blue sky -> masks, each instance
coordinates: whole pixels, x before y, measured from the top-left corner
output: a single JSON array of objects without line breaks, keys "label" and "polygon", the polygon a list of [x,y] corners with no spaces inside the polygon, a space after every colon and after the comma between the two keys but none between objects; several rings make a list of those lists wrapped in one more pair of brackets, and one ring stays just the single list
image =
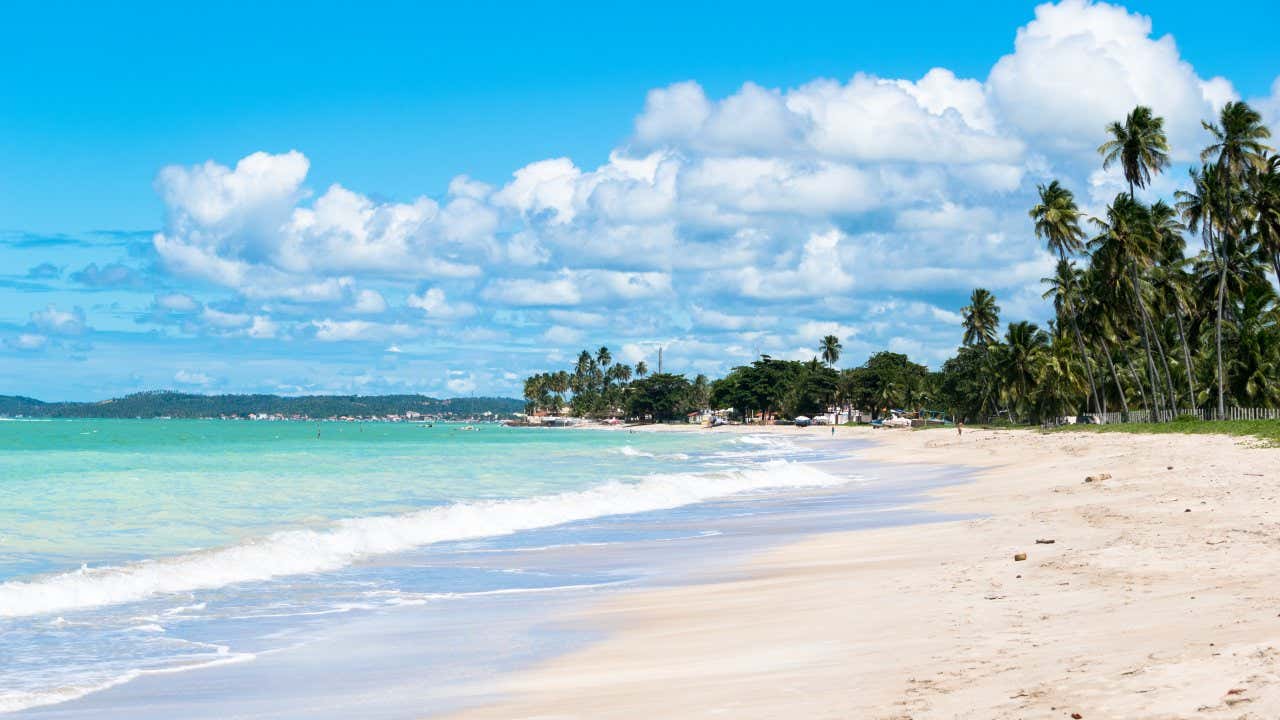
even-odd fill
[{"label": "blue sky", "polygon": [[[1270,37],[1280,13],[1272,3],[1130,3],[1126,7],[1070,2],[1038,8],[1031,3],[827,5],[780,9],[774,4],[609,6],[595,3],[457,5],[219,4],[195,10],[159,3],[112,5],[45,3],[11,8],[0,36],[0,393],[87,399],[162,386],[203,391],[517,393],[519,377],[605,342],[634,362],[664,347],[675,370],[716,373],[760,351],[799,358],[828,330],[842,335],[851,363],[878,347],[895,347],[936,366],[958,341],[954,315],[972,283],[992,285],[1010,317],[1044,318],[1036,284],[1046,265],[1024,217],[1036,183],[1060,176],[1088,206],[1103,203],[1115,180],[1099,173],[1092,153],[1104,124],[1140,101],[1167,116],[1185,160],[1196,150],[1198,121],[1231,96],[1257,102],[1275,123],[1280,58]],[[1170,194],[1183,175],[1180,167],[1153,190]]]}]

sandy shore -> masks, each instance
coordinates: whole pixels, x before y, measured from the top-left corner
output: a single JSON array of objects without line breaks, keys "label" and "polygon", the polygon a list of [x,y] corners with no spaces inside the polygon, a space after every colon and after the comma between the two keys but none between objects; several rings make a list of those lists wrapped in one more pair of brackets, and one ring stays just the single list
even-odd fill
[{"label": "sandy shore", "polygon": [[[879,461],[960,464],[982,468],[975,482],[933,493],[933,509],[985,515],[984,519],[820,536],[768,552],[752,561],[745,579],[624,594],[593,608],[576,620],[607,631],[607,639],[509,679],[500,689],[507,700],[458,715],[458,719],[565,718],[1280,718],[1280,487],[1280,452],[1228,437],[969,431],[872,431],[841,428],[840,435],[874,438],[879,444],[863,456]],[[1088,484],[1084,478],[1101,472],[1113,477]],[[828,429],[788,430],[817,436]]]}]

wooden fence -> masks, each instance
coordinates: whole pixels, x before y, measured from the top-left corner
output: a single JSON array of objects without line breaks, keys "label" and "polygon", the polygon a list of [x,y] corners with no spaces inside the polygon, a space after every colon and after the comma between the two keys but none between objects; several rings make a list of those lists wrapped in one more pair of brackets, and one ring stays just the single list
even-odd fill
[{"label": "wooden fence", "polygon": [[[1172,410],[1136,410],[1126,413],[1116,412],[1090,415],[1104,424],[1162,422],[1189,416],[1205,421],[1224,420],[1280,420],[1280,408],[1251,408],[1229,407],[1220,415],[1216,408],[1209,409],[1195,408]],[[1059,425],[1064,423],[1045,423],[1049,425]]]}]

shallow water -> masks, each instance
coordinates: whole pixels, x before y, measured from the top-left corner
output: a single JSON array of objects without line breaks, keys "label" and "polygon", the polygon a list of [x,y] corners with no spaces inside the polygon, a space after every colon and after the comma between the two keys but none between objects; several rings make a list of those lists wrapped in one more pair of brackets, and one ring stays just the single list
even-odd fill
[{"label": "shallow water", "polygon": [[926,521],[932,517],[903,507],[921,480],[836,461],[850,446],[815,435],[813,443],[706,433],[636,433],[485,428],[476,433],[438,426],[191,421],[68,421],[0,424],[0,708],[35,717],[412,717],[473,702],[494,676],[586,640],[581,631],[546,624],[563,610],[620,588],[673,582],[729,567],[729,560],[764,545],[816,531]]}]

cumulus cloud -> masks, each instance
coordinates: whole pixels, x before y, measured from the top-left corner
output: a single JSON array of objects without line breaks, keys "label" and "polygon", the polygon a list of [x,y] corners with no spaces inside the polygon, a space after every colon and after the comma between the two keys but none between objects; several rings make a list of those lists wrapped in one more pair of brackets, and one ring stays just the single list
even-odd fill
[{"label": "cumulus cloud", "polygon": [[77,306],[68,311],[59,310],[55,305],[50,304],[43,310],[32,312],[30,316],[30,324],[36,329],[44,333],[54,335],[71,336],[83,334],[88,328],[83,309]]},{"label": "cumulus cloud", "polygon": [[384,298],[378,291],[368,289],[358,291],[351,307],[352,312],[360,314],[378,314],[384,312],[388,307]]},{"label": "cumulus cloud", "polygon": [[167,166],[155,181],[167,208],[166,227],[152,241],[162,263],[171,271],[244,292],[253,297],[282,297],[303,301],[332,301],[334,287],[355,274],[396,277],[471,277],[479,273],[476,265],[455,258],[464,251],[488,253],[497,221],[496,211],[476,201],[479,191],[474,183],[454,183],[456,193],[442,204],[423,196],[409,203],[378,202],[335,183],[308,204],[309,193],[303,186],[310,162],[297,150],[278,155],[259,152],[243,158],[232,168],[211,161],[193,167]]},{"label": "cumulus cloud", "polygon": [[815,297],[830,293],[848,292],[854,285],[854,277],[844,269],[838,246],[843,236],[838,230],[832,229],[822,233],[815,233],[806,242],[796,267],[766,268],[749,267],[727,273],[722,277],[728,281],[738,293],[746,297],[761,299],[778,299],[808,297]]},{"label": "cumulus cloud", "polygon": [[420,293],[409,295],[405,303],[410,307],[420,310],[429,318],[437,320],[450,320],[468,317],[476,312],[475,307],[468,303],[450,303],[443,289],[436,287],[426,289]]},{"label": "cumulus cloud", "polygon": [[1102,142],[1098,139],[1105,123],[1123,118],[1136,104],[1148,105],[1165,118],[1175,155],[1184,159],[1192,157],[1202,142],[1199,123],[1236,93],[1224,78],[1202,78],[1180,54],[1173,36],[1152,37],[1152,20],[1116,5],[1085,0],[1067,0],[1037,6],[1034,20],[1017,31],[1014,52],[997,60],[987,80],[990,97],[1007,123],[1036,141],[1059,150],[1089,155]]}]

